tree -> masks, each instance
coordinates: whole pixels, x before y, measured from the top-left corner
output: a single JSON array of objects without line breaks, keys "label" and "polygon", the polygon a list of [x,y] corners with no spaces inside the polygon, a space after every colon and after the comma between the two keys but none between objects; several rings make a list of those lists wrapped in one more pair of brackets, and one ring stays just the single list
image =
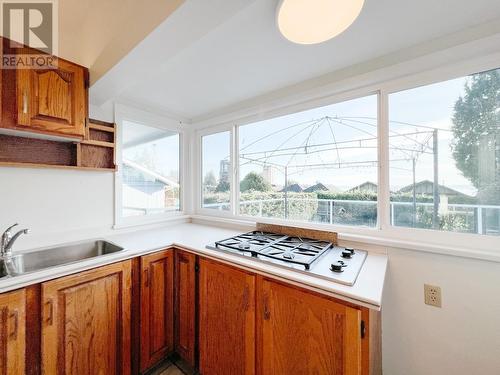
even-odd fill
[{"label": "tree", "polygon": [[496,195],[500,190],[500,183],[498,173],[498,154],[494,162],[496,171],[489,173],[489,178],[485,178],[484,173],[481,173],[481,162],[484,168],[485,160],[481,160],[480,155],[492,155],[495,159],[495,149],[500,138],[500,69],[490,71],[473,75],[465,85],[465,95],[457,100],[454,107],[453,123],[452,130],[454,138],[452,142],[452,151],[457,167],[463,174],[479,191],[478,196],[481,200],[488,199],[487,196]]},{"label": "tree", "polygon": [[249,172],[240,183],[240,192],[253,191],[258,191],[265,192],[271,190],[271,186],[266,182],[262,176],[254,172]]},{"label": "tree", "polygon": [[216,178],[213,172],[214,171],[210,171],[205,175],[203,184],[208,187],[212,187],[217,185]]},{"label": "tree", "polygon": [[221,180],[217,186],[215,190],[215,192],[219,193],[220,192],[226,192],[230,190],[230,185],[228,181]]}]

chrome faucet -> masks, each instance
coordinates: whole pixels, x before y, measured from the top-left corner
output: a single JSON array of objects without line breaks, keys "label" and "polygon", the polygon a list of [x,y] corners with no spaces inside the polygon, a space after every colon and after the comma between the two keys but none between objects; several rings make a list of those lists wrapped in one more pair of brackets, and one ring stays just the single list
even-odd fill
[{"label": "chrome faucet", "polygon": [[16,240],[23,234],[28,234],[30,229],[24,229],[19,231],[14,235],[12,235],[11,229],[18,225],[17,223],[8,228],[3,234],[1,238],[0,247],[0,258],[8,258],[12,256],[12,247]]}]

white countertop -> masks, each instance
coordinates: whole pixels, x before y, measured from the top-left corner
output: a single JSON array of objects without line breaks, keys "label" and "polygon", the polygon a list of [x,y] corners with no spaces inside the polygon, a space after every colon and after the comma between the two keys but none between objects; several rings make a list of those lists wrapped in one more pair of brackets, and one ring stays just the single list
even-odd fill
[{"label": "white countertop", "polygon": [[206,245],[225,238],[239,234],[243,231],[190,223],[184,223],[153,229],[134,231],[106,236],[105,239],[125,248],[124,251],[38,271],[13,277],[8,277],[0,280],[0,293],[99,266],[134,257],[171,246],[179,247],[201,255],[243,267],[257,273],[270,275],[300,286],[316,290],[343,300],[374,309],[380,310],[385,276],[387,268],[387,255],[375,253],[369,253],[354,286],[348,286],[274,265],[270,263],[257,261],[253,259],[214,250],[206,249]]}]

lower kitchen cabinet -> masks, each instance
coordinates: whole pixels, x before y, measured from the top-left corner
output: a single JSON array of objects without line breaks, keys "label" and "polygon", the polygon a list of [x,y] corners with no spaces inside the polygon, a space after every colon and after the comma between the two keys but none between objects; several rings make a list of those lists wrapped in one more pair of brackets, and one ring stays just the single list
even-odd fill
[{"label": "lower kitchen cabinet", "polygon": [[362,374],[362,365],[361,310],[336,302],[331,299],[269,279],[258,277],[257,317],[258,352],[257,359],[258,374],[267,375],[310,374],[352,375]]},{"label": "lower kitchen cabinet", "polygon": [[204,375],[214,375],[229,374],[234,375],[255,373],[255,276],[250,273],[216,262],[205,259],[200,259],[199,282],[199,306],[200,324],[199,331],[200,373]]},{"label": "lower kitchen cabinet", "polygon": [[25,322],[26,316],[25,312],[26,296],[25,289],[21,290],[0,294],[0,374],[13,375],[21,375],[25,373]]},{"label": "lower kitchen cabinet", "polygon": [[0,294],[0,374],[12,375],[67,374],[86,374],[127,375],[145,373],[174,353],[202,375],[283,375],[294,374],[381,375],[380,330],[380,313],[269,277],[260,275],[178,249],[167,249],[130,260],[116,263],[34,285],[15,291]]},{"label": "lower kitchen cabinet", "polygon": [[131,261],[124,261],[46,282],[41,285],[42,311],[41,348],[42,374],[130,374],[130,332],[131,282]]},{"label": "lower kitchen cabinet", "polygon": [[141,337],[140,343],[141,351],[141,358],[140,362],[141,372],[145,371],[162,360],[173,351],[174,343],[174,317],[173,313],[174,283],[174,249],[170,249],[149,254],[141,257],[141,294],[140,298],[141,306],[140,331]]},{"label": "lower kitchen cabinet", "polygon": [[188,364],[193,368],[195,367],[195,353],[196,347],[195,345],[196,333],[196,257],[194,254],[180,250],[176,250],[175,255],[175,349],[176,353]]}]

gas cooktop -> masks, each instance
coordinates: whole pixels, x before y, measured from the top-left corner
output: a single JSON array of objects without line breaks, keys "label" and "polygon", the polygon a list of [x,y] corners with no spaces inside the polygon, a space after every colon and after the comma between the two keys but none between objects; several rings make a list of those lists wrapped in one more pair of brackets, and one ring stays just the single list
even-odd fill
[{"label": "gas cooktop", "polygon": [[221,240],[207,246],[207,248],[234,253],[244,256],[252,257],[259,261],[270,262],[276,265],[293,269],[297,271],[317,276],[347,285],[354,284],[367,255],[365,251],[338,247],[329,242],[325,241],[266,232],[258,231],[254,231]]}]

